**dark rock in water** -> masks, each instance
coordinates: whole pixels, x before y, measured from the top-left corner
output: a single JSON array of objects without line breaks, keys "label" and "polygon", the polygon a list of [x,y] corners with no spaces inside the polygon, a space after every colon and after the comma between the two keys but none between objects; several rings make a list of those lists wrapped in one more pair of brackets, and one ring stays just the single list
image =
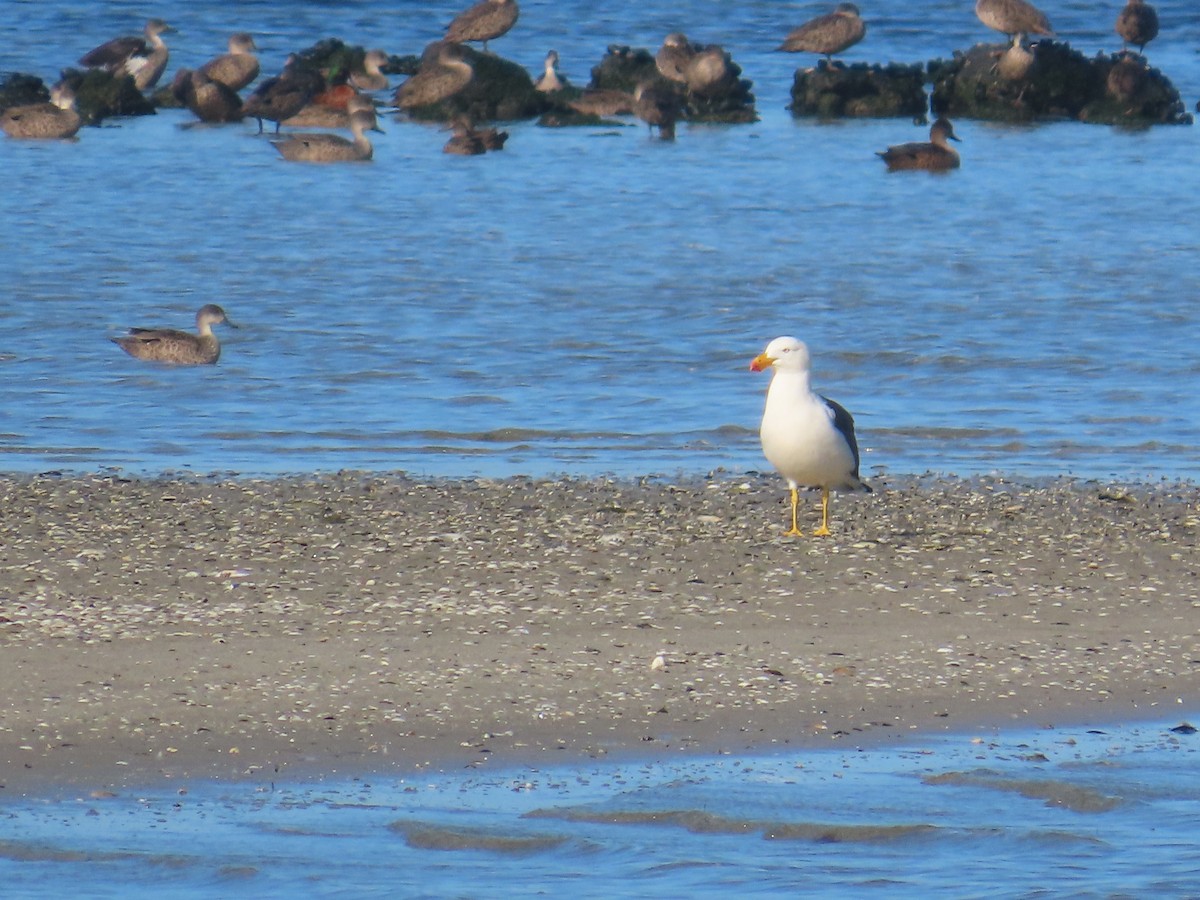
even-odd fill
[{"label": "dark rock in water", "polygon": [[527,70],[521,65],[490,53],[482,53],[464,44],[458,46],[463,57],[470,65],[474,73],[468,84],[456,93],[438,103],[407,109],[407,113],[411,118],[430,121],[450,121],[464,116],[474,121],[519,120],[537,117],[554,106],[545,94],[537,91]]},{"label": "dark rock in water", "polygon": [[758,121],[751,81],[740,78],[742,70],[722,48],[693,46],[698,75],[689,82],[680,82],[664,78],[658,68],[655,56],[645,49],[632,49],[626,46],[612,45],[600,63],[592,69],[589,90],[616,90],[632,95],[640,84],[657,90],[675,93],[686,120],[693,122],[726,123],[742,123]]},{"label": "dark rock in water", "polygon": [[11,73],[0,84],[0,110],[10,107],[50,102],[50,94],[43,81],[38,77],[21,73]]},{"label": "dark rock in water", "polygon": [[154,103],[139,91],[132,77],[124,73],[112,74],[103,69],[90,69],[83,72],[73,69],[63,71],[62,81],[76,94],[76,109],[87,124],[96,124],[108,117],[121,116],[153,115],[155,111]]},{"label": "dark rock in water", "polygon": [[1041,41],[1030,46],[1034,58],[1023,78],[1006,77],[999,63],[1009,49],[1008,45],[980,44],[950,61],[931,61],[928,66],[933,85],[932,108],[936,113],[953,117],[1008,121],[1066,118],[1105,124],[1190,124],[1192,120],[1176,90],[1160,71],[1147,67],[1143,58],[1130,54],[1098,55],[1090,60],[1064,43]]},{"label": "dark rock in water", "polygon": [[1174,733],[1186,735],[1191,735],[1197,733],[1197,728],[1186,722],[1182,723],[1169,729],[1169,730]]},{"label": "dark rock in water", "polygon": [[919,64],[889,64],[885,66],[859,63],[846,67],[838,65],[832,66],[822,59],[814,69],[797,69],[791,93],[792,101],[789,107],[794,116],[841,117],[923,117],[929,108],[924,86],[925,78],[924,67]]},{"label": "dark rock in water", "polygon": [[[362,70],[367,50],[360,46],[346,44],[336,38],[327,38],[301,51],[297,54],[306,64],[321,71],[329,84],[338,84],[344,82],[352,72]],[[414,56],[401,56],[389,55],[388,62],[380,67],[380,71],[389,75],[412,75],[419,65],[419,58]]]},{"label": "dark rock in water", "polygon": [[654,55],[644,49],[632,49],[626,46],[610,45],[607,53],[600,63],[591,70],[592,79],[589,85],[590,89],[607,90],[618,90],[632,95],[639,83],[652,83],[657,86],[660,81],[665,85],[673,83],[660,76]]}]

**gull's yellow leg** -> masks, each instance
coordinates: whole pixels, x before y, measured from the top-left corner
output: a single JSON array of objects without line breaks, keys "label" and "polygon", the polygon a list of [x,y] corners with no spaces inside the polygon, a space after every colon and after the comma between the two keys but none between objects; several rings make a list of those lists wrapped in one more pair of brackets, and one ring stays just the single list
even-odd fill
[{"label": "gull's yellow leg", "polygon": [[797,488],[793,487],[790,492],[791,496],[791,528],[783,533],[787,536],[801,536],[803,533],[799,530],[797,518],[798,512],[798,492]]},{"label": "gull's yellow leg", "polygon": [[830,492],[828,488],[822,488],[822,522],[820,527],[812,533],[816,536],[827,536],[831,534],[828,525],[828,511]]}]

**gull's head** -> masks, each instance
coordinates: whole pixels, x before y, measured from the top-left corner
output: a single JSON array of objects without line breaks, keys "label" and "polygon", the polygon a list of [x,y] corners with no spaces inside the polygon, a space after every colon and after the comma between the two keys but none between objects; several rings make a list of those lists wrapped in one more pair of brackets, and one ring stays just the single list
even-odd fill
[{"label": "gull's head", "polygon": [[753,359],[750,365],[752,371],[761,372],[773,367],[781,370],[808,371],[810,367],[810,356],[806,344],[798,339],[790,336],[781,336],[771,341],[761,354]]}]

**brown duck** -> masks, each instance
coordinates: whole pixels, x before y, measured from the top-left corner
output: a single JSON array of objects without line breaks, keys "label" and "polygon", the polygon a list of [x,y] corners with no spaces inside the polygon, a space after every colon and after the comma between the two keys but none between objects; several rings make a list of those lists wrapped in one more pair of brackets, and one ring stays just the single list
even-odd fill
[{"label": "brown duck", "polygon": [[260,72],[260,63],[254,52],[257,48],[252,35],[240,31],[230,37],[227,44],[228,52],[212,59],[202,65],[198,70],[212,81],[221,83],[235,92],[242,90],[257,78]]},{"label": "brown duck", "polygon": [[519,11],[516,0],[482,0],[456,16],[447,29],[445,39],[451,42],[460,43],[480,41],[486,53],[488,41],[501,36],[509,31],[518,19]]},{"label": "brown duck", "polygon": [[13,138],[28,139],[65,139],[74,137],[82,125],[82,120],[75,107],[75,94],[68,86],[59,83],[51,91],[51,102],[31,104],[11,107],[0,114],[0,129]]},{"label": "brown duck", "polygon": [[855,3],[840,3],[833,12],[810,20],[789,33],[777,50],[788,52],[811,52],[820,54],[831,60],[833,55],[840,53],[861,41],[865,35],[866,27]]},{"label": "brown duck", "polygon": [[914,142],[893,146],[878,154],[892,171],[899,170],[913,170],[942,171],[958,168],[960,164],[959,154],[946,142],[950,140],[959,141],[950,122],[942,116],[934,122],[930,130],[930,142]]},{"label": "brown duck", "polygon": [[236,327],[227,317],[223,309],[215,304],[209,304],[200,308],[196,315],[197,334],[171,329],[132,328],[127,336],[110,339],[131,356],[144,360],[183,365],[216,364],[220,355],[220,343],[212,331],[212,325],[224,323]]},{"label": "brown duck", "polygon": [[272,140],[273,144],[283,158],[291,161],[308,162],[344,162],[367,161],[373,157],[373,147],[364,133],[369,130],[383,133],[376,123],[376,117],[373,111],[357,110],[350,115],[350,128],[354,139],[349,140],[339,135],[323,133],[296,134],[282,140]]}]

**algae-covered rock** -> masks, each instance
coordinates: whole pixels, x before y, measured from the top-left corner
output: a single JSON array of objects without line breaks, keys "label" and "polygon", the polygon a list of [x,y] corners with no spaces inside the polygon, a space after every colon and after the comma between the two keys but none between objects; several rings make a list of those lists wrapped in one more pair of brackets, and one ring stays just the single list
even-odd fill
[{"label": "algae-covered rock", "polygon": [[518,120],[537,117],[554,106],[547,95],[537,91],[527,70],[521,65],[490,53],[482,53],[462,43],[456,51],[471,67],[473,74],[465,87],[440,102],[422,106],[405,108],[407,113],[413,119],[433,121],[449,121],[462,117],[475,121]]},{"label": "algae-covered rock", "polygon": [[138,90],[132,77],[124,73],[112,74],[103,69],[90,69],[83,72],[73,69],[63,71],[62,81],[75,92],[77,110],[86,123],[95,125],[107,117],[149,115],[155,114],[155,104]]},{"label": "algae-covered rock", "polygon": [[932,110],[956,118],[972,118],[1004,121],[1065,118],[1107,124],[1184,124],[1192,122],[1177,91],[1160,71],[1148,67],[1142,57],[1123,53],[1112,57],[1102,54],[1090,59],[1061,42],[1041,41],[1030,46],[1031,62],[1010,74],[1005,64],[1014,52],[1008,45],[980,44],[948,61],[931,61],[928,66],[933,82]]},{"label": "algae-covered rock", "polygon": [[691,45],[693,66],[683,65],[686,81],[668,79],[660,73],[654,55],[644,48],[633,49],[622,45],[611,45],[600,63],[592,69],[589,90],[613,90],[633,94],[639,84],[675,94],[684,117],[691,122],[742,123],[757,121],[757,116],[751,81],[741,78],[742,70],[721,47]]},{"label": "algae-covered rock", "polygon": [[39,103],[49,102],[50,94],[43,81],[36,76],[20,73],[11,73],[0,84],[0,110],[10,107]]},{"label": "algae-covered rock", "polygon": [[822,59],[815,68],[796,70],[791,92],[792,102],[788,107],[794,116],[843,117],[923,117],[929,107],[924,85],[925,79],[924,67],[919,64],[891,64],[885,65],[859,63],[849,66],[831,65]]}]

